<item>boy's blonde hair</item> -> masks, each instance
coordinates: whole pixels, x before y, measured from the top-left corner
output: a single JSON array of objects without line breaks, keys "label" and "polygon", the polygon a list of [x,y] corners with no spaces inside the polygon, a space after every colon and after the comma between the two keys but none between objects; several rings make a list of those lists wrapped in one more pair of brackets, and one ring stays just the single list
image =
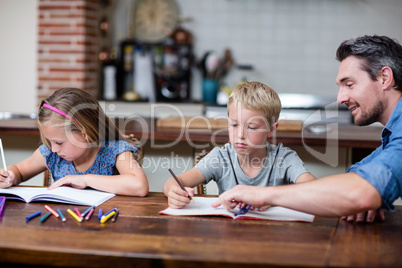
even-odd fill
[{"label": "boy's blonde hair", "polygon": [[241,104],[245,108],[250,110],[257,111],[263,113],[266,118],[271,125],[278,121],[281,110],[281,102],[278,95],[275,90],[268,86],[260,82],[251,81],[247,81],[243,83],[235,87],[235,88],[229,97],[227,106],[229,111],[229,109],[232,104]]},{"label": "boy's blonde hair", "polygon": [[[63,88],[56,91],[50,96],[42,101],[38,110],[38,116],[37,118],[39,126],[50,125],[56,127],[64,127],[70,131],[75,132],[81,132],[85,134],[88,142],[93,144],[95,146],[100,144],[104,141],[108,141],[124,139],[123,135],[115,125],[106,115],[96,99],[86,92],[80,89],[74,88]],[[40,130],[42,142],[46,147],[51,148],[51,145]],[[64,113],[67,117],[53,110],[43,106],[45,103],[55,108]]]}]

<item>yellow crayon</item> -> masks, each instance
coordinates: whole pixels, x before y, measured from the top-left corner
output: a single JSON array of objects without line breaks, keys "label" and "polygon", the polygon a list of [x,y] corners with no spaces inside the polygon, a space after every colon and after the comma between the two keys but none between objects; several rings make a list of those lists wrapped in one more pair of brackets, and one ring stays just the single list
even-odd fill
[{"label": "yellow crayon", "polygon": [[79,217],[77,217],[79,216],[70,209],[67,209],[67,211],[73,218],[79,222],[82,222],[82,219]]},{"label": "yellow crayon", "polygon": [[106,215],[107,216],[102,216],[101,220],[100,221],[101,223],[105,223],[106,222],[112,217],[113,217],[113,216],[116,212],[117,211],[112,211],[112,212]]}]

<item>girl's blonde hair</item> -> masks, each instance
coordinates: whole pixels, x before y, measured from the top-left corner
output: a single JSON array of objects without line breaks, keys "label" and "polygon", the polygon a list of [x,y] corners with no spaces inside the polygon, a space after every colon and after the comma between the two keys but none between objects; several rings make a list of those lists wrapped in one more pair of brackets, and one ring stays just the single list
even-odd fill
[{"label": "girl's blonde hair", "polygon": [[263,113],[268,122],[272,124],[278,121],[281,110],[281,102],[278,95],[275,90],[268,86],[260,82],[251,81],[247,81],[243,83],[235,87],[235,88],[229,97],[227,106],[229,111],[229,107],[233,104],[240,104],[245,108],[250,110],[257,111]]},{"label": "girl's blonde hair", "polygon": [[[113,140],[124,139],[123,135],[116,126],[106,115],[96,99],[86,92],[80,89],[74,88],[63,88],[56,91],[50,96],[43,100],[38,110],[37,122],[39,126],[44,126],[65,127],[65,129],[74,132],[79,132],[84,133],[87,139],[88,143],[92,144],[96,146],[100,144],[104,141],[109,141]],[[41,140],[46,147],[51,148],[50,142],[45,137],[40,130]],[[68,117],[49,108],[43,106],[45,103],[66,114]]]}]

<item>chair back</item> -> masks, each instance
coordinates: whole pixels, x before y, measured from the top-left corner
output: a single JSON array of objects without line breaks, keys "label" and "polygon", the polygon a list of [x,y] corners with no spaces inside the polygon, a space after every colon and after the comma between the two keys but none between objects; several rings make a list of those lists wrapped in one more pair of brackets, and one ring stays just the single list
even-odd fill
[{"label": "chair back", "polygon": [[144,153],[143,147],[139,140],[136,138],[134,134],[130,134],[124,136],[127,142],[134,146],[134,147],[138,149],[134,155],[135,160],[140,164],[141,167],[143,161]]},{"label": "chair back", "polygon": [[[206,185],[204,184],[200,184],[196,186],[197,191],[197,195],[203,195],[207,194],[206,187]],[[194,166],[204,157],[209,153],[205,150],[202,150],[202,152],[196,155],[195,158],[194,162]]]}]

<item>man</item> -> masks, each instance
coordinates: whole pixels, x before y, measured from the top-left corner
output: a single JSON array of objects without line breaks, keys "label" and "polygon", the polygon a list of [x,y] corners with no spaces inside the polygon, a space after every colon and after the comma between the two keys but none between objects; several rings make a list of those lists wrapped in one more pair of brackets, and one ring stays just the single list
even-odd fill
[{"label": "man", "polygon": [[[380,122],[385,126],[382,132],[382,145],[361,161],[351,166],[346,174],[342,174],[325,177],[315,181],[291,185],[268,187],[260,187],[239,185],[232,189],[220,195],[219,199],[213,206],[223,205],[228,210],[240,204],[250,204],[254,207],[261,207],[272,205],[277,205],[317,215],[328,216],[356,215],[356,221],[363,221],[372,222],[380,208],[394,210],[393,202],[402,195],[402,166],[400,162],[402,155],[402,46],[396,41],[384,36],[365,36],[345,41],[339,46],[336,54],[340,64],[336,81],[340,88],[338,94],[338,103],[346,105],[351,110],[356,125],[364,126],[376,122]],[[384,220],[384,215],[380,212],[379,217]],[[347,220],[354,220],[354,216],[349,216]]]}]

